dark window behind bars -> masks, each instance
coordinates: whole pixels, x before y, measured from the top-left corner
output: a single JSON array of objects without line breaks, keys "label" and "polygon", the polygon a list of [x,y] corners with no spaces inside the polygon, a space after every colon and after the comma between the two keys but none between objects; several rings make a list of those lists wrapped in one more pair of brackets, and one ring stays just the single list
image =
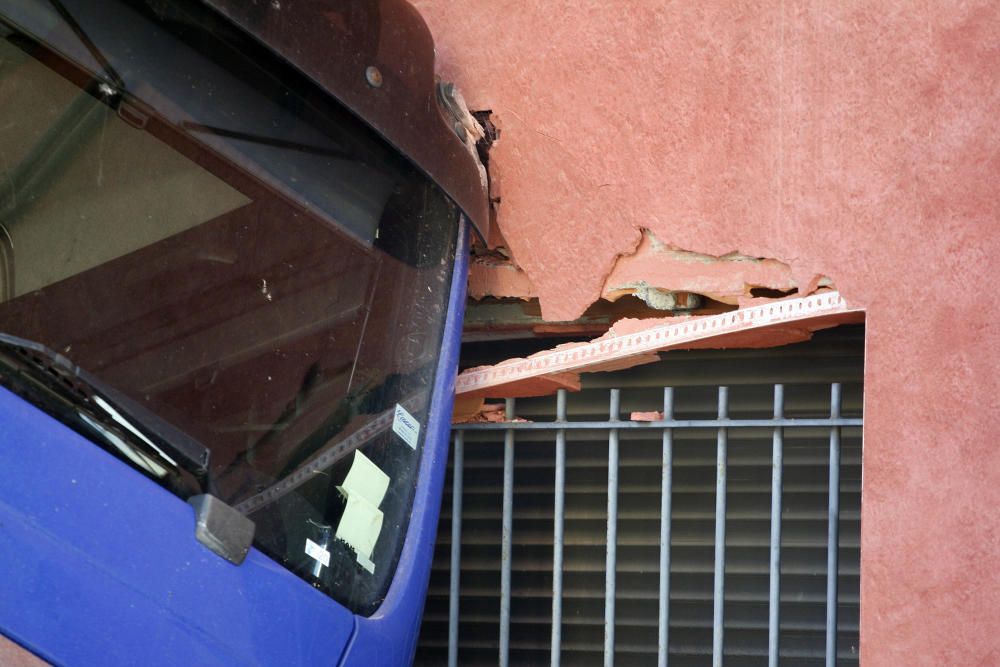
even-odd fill
[{"label": "dark window behind bars", "polygon": [[[846,665],[858,662],[859,558],[863,328],[858,325],[820,333],[810,342],[767,350],[680,351],[664,354],[662,362],[617,372],[584,376],[584,390],[565,395],[564,447],[555,422],[561,406],[558,397],[517,400],[512,413],[533,422],[525,425],[485,424],[457,428],[417,662],[421,664],[578,664],[763,665]],[[632,411],[665,411],[673,410],[673,428],[628,420]],[[460,503],[455,502],[454,456],[462,467]],[[779,496],[781,522],[770,520]],[[669,480],[663,479],[665,453],[669,458]],[[610,423],[616,399],[618,424]],[[563,521],[553,519],[561,502]],[[840,492],[829,494],[831,479]],[[770,575],[780,563],[780,578]]]}]

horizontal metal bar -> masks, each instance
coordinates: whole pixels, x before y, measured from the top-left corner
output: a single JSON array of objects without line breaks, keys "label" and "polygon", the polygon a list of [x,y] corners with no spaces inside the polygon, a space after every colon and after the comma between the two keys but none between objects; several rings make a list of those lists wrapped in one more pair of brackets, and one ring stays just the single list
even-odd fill
[{"label": "horizontal metal bar", "polygon": [[612,428],[621,430],[636,429],[690,428],[754,428],[839,427],[863,427],[863,418],[785,418],[783,419],[717,419],[695,420],[666,420],[645,422],[631,421],[623,421],[612,424],[603,421],[557,422],[496,422],[456,424],[452,425],[452,430],[473,431],[540,430],[575,429],[606,430]]}]

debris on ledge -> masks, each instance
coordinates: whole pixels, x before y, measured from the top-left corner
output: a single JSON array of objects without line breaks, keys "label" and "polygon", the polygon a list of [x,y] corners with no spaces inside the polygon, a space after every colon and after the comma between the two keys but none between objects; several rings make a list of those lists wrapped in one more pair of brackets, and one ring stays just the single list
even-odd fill
[{"label": "debris on ledge", "polygon": [[508,422],[525,423],[531,421],[517,416],[507,421],[505,411],[506,407],[504,403],[484,403],[480,401],[471,401],[464,405],[460,402],[456,402],[456,408],[453,414],[452,423],[497,423]]}]

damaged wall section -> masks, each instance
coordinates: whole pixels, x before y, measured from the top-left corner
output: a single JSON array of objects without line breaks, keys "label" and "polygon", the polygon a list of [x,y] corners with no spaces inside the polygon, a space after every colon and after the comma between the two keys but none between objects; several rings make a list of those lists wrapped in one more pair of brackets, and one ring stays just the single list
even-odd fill
[{"label": "damaged wall section", "polygon": [[734,252],[719,257],[677,248],[661,241],[649,230],[644,229],[634,251],[618,256],[604,281],[599,298],[576,319],[556,322],[545,321],[535,288],[497,233],[488,248],[480,244],[475,248],[470,268],[465,340],[476,340],[555,335],[598,335],[607,331],[618,320],[627,318],[653,324],[652,320],[668,317],[713,315],[763,303],[769,299],[814,294],[817,290],[834,288],[833,282],[825,276],[813,275],[803,282],[787,262],[769,258],[753,257]]},{"label": "damaged wall section", "polygon": [[[802,285],[789,264],[776,259],[752,257],[734,252],[719,257],[674,247],[661,241],[649,230],[644,229],[635,251],[619,256],[605,279],[600,298],[613,302],[626,295],[636,296],[652,308],[660,310],[691,310],[693,304],[684,295],[695,295],[720,303],[738,306],[758,296],[808,295],[823,287],[833,288],[833,282],[825,276],[815,275]],[[474,257],[470,267],[469,296],[476,301],[491,297],[535,299],[538,295],[527,274],[519,267],[507,248],[502,247],[487,251],[482,251]]]}]

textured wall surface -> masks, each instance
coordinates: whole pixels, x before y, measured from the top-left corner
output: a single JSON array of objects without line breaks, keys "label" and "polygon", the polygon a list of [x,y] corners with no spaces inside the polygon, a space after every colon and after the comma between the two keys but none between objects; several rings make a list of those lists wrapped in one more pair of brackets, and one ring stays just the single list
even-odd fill
[{"label": "textured wall surface", "polygon": [[865,665],[1000,664],[1000,451],[1000,331],[996,325],[1000,272],[1000,5],[992,2],[825,2],[818,0],[751,2],[487,0],[414,0],[436,36],[440,74],[457,82],[473,109],[493,108],[503,132],[491,165],[502,182],[500,226],[518,262],[528,274],[548,319],[576,318],[598,295],[618,255],[634,251],[645,228],[673,247],[717,256],[734,251],[788,262],[802,284],[818,273],[829,276],[851,304],[867,308],[866,413],[862,534],[862,660]]}]

